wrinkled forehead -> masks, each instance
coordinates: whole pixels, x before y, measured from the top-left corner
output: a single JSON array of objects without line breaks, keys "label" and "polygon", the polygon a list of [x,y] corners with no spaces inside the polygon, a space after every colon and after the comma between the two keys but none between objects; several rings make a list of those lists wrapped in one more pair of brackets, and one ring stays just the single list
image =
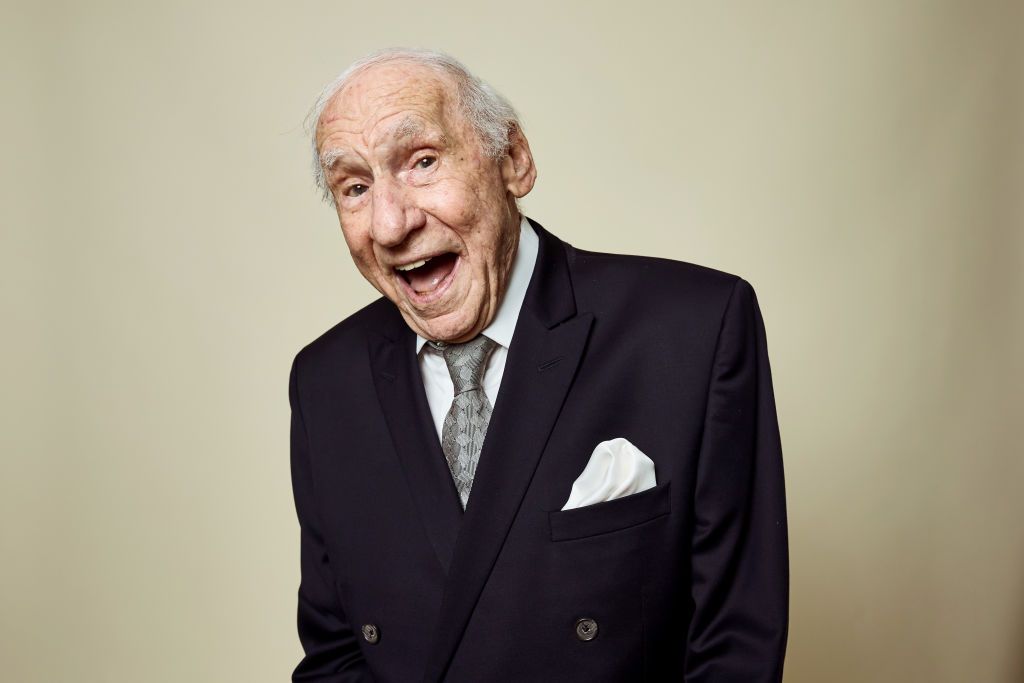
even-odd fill
[{"label": "wrinkled forehead", "polygon": [[413,129],[426,123],[446,130],[457,118],[457,95],[454,80],[426,66],[407,62],[396,61],[372,66],[353,77],[326,105],[317,125],[318,147],[326,138],[341,133],[361,136],[368,144],[372,138],[383,139],[408,135],[417,131]]}]

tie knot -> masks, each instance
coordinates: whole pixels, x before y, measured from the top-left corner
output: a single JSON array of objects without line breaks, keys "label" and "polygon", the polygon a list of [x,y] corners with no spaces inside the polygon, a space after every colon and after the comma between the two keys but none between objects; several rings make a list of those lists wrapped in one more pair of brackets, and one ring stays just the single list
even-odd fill
[{"label": "tie knot", "polygon": [[438,343],[430,341],[431,346],[441,352],[446,362],[454,387],[455,396],[474,389],[482,388],[482,379],[488,356],[497,344],[489,338],[481,334],[467,342],[454,344],[450,343]]}]

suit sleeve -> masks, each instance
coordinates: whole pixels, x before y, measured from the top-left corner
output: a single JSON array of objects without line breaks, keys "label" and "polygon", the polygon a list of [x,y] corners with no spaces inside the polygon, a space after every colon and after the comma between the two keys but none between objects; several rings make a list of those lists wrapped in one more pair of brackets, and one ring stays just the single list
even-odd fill
[{"label": "suit sleeve", "polygon": [[754,291],[749,283],[740,278],[735,284],[723,316],[713,366],[695,486],[693,535],[691,541],[691,592],[693,612],[687,636],[685,680],[689,683],[756,683],[781,681],[788,630],[789,579],[787,522],[781,444],[763,321]]},{"label": "suit sleeve", "polygon": [[292,674],[292,681],[299,682],[336,683],[359,683],[373,681],[359,647],[358,642],[345,614],[334,586],[331,567],[314,501],[314,485],[310,465],[309,444],[299,399],[297,367],[301,353],[293,360],[289,380],[289,399],[291,410],[290,443],[292,485],[297,515],[300,527],[300,557],[301,579],[298,594],[297,628],[304,655]]}]

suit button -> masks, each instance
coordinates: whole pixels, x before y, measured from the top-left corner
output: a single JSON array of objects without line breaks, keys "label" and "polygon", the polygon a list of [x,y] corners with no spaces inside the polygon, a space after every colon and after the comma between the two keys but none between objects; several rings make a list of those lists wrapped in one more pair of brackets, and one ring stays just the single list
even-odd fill
[{"label": "suit button", "polygon": [[581,618],[576,621],[575,628],[577,637],[582,641],[590,641],[596,637],[598,630],[598,625],[595,619],[588,618]]},{"label": "suit button", "polygon": [[380,632],[376,625],[372,624],[364,624],[361,629],[364,639],[371,644],[376,644],[380,638]]}]

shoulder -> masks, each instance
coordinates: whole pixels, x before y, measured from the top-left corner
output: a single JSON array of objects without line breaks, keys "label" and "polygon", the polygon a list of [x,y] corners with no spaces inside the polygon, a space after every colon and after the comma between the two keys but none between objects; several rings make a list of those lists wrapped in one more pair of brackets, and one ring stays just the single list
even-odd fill
[{"label": "shoulder", "polygon": [[589,251],[566,244],[566,252],[578,305],[581,309],[616,313],[636,319],[660,320],[683,317],[689,321],[703,320],[712,325],[719,320],[735,290],[751,289],[748,282],[736,274],[690,262],[662,257]]},{"label": "shoulder", "polygon": [[585,278],[589,276],[609,277],[639,284],[655,280],[672,285],[682,285],[704,289],[730,289],[739,277],[735,274],[690,262],[662,257],[592,251],[578,248],[566,243],[568,260],[574,273]]},{"label": "shoulder", "polygon": [[337,363],[338,359],[353,358],[365,359],[364,355],[352,351],[365,349],[369,335],[373,331],[385,329],[398,314],[393,303],[385,297],[381,296],[334,325],[300,348],[294,357],[293,366],[298,372],[300,368],[322,368],[326,362]]}]

